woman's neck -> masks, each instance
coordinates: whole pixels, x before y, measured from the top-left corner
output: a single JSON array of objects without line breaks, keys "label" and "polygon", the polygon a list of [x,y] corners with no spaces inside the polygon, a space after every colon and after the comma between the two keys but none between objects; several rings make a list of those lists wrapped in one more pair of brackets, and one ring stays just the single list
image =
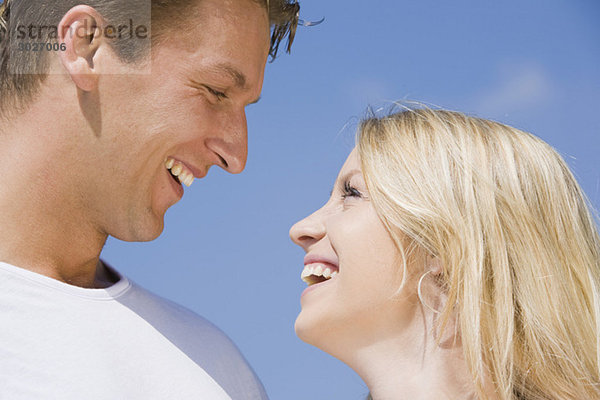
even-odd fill
[{"label": "woman's neck", "polygon": [[476,389],[463,356],[463,350],[460,341],[454,340],[454,326],[449,323],[445,332],[452,332],[452,337],[444,336],[438,345],[432,327],[432,317],[426,323],[419,317],[420,321],[414,321],[409,329],[403,327],[402,332],[397,335],[386,335],[387,339],[380,340],[354,347],[355,351],[343,360],[360,375],[369,388],[374,400],[446,400],[461,400],[476,399]]}]

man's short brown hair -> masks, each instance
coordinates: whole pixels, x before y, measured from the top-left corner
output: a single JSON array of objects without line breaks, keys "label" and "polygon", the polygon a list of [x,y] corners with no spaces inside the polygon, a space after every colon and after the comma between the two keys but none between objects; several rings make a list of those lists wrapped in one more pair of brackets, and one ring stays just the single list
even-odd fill
[{"label": "man's short brown hair", "polygon": [[[9,47],[9,39],[16,36],[18,27],[28,26],[43,27],[57,27],[64,14],[75,5],[84,4],[96,9],[108,23],[118,27],[147,8],[151,14],[147,20],[152,22],[152,40],[136,40],[130,37],[120,38],[111,41],[112,47],[123,62],[132,63],[141,59],[149,54],[151,43],[157,45],[173,28],[189,22],[190,11],[202,0],[94,0],[87,1],[75,0],[5,0],[0,6],[0,115],[5,115],[9,108],[16,110],[22,109],[33,99],[47,75],[49,58],[46,51],[15,51]],[[280,43],[288,36],[287,51],[290,51],[298,21],[299,5],[296,0],[252,0],[268,10],[272,33],[269,53],[272,59],[276,57]],[[52,29],[39,29],[40,34],[47,35],[43,38],[36,37],[36,42],[56,43],[56,37],[52,35]]]}]

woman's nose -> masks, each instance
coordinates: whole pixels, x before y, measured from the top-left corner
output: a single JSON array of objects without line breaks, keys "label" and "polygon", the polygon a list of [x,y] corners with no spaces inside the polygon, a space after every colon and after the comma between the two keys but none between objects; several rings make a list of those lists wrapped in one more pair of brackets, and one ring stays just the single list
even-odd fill
[{"label": "woman's nose", "polygon": [[317,211],[311,215],[299,221],[291,227],[289,234],[292,241],[306,250],[310,245],[319,241],[325,236],[326,232],[325,226]]}]

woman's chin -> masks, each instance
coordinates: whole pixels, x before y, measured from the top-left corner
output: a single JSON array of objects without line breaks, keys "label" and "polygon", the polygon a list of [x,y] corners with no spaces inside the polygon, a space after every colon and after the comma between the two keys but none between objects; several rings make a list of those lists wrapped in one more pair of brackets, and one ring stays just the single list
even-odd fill
[{"label": "woman's chin", "polygon": [[310,310],[302,310],[295,321],[295,332],[299,339],[306,343],[316,347],[331,354],[331,346],[335,344],[330,341],[338,336],[334,333],[336,327],[331,324],[331,318],[324,318],[325,316],[318,312],[306,312]]},{"label": "woman's chin", "polygon": [[334,331],[334,327],[326,321],[314,319],[304,318],[301,311],[295,323],[295,332],[299,339],[308,344],[317,348],[322,351],[352,367],[349,362],[353,357],[352,350],[355,347],[350,345],[352,338],[348,338],[339,331]]},{"label": "woman's chin", "polygon": [[296,335],[303,341],[308,343],[307,339],[310,335],[309,336],[310,329],[308,329],[307,325],[303,317],[303,315],[302,310],[296,319],[294,327]]},{"label": "woman's chin", "polygon": [[299,339],[300,339],[306,343],[318,347],[324,335],[324,324],[319,322],[318,318],[305,311],[307,310],[302,310],[295,321],[295,332]]}]

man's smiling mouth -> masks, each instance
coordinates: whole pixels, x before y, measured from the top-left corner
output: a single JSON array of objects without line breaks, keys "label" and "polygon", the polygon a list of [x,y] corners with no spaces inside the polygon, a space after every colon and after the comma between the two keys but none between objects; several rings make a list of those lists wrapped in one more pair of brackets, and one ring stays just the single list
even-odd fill
[{"label": "man's smiling mouth", "polygon": [[174,159],[169,157],[165,162],[165,166],[176,181],[181,184],[182,183],[189,187],[194,181],[194,176],[191,170],[190,170],[182,163]]}]

